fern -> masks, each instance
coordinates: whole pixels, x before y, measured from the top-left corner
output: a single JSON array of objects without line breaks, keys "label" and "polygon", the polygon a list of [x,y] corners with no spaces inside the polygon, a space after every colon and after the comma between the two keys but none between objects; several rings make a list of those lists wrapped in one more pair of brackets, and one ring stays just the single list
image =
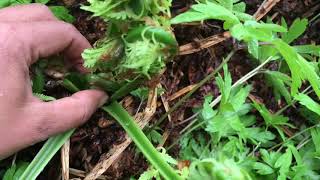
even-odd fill
[{"label": "fern", "polygon": [[[128,0],[89,0],[87,1],[91,4],[88,6],[82,6],[81,9],[88,11],[93,13],[93,16],[98,16],[108,21],[111,17],[111,19],[115,18],[116,19],[120,17],[125,19],[130,18],[131,18],[135,15],[129,12],[126,11],[126,7],[128,3]],[[123,16],[119,16],[119,12],[124,14],[121,15]]]},{"label": "fern", "polygon": [[121,66],[125,68],[132,69],[134,69],[150,78],[150,74],[155,74],[159,72],[165,65],[164,61],[163,60],[164,58],[165,57],[161,56],[161,48],[162,48],[160,44],[156,44],[146,39],[142,41],[137,41],[133,43],[127,43],[126,47],[126,58]]},{"label": "fern", "polygon": [[112,39],[105,40],[105,39],[101,40],[96,43],[95,48],[90,49],[86,49],[82,54],[82,56],[84,60],[84,67],[85,67],[89,69],[96,70],[99,68],[102,69],[106,67],[103,67],[114,60],[118,60],[121,58],[123,50],[123,44],[122,40],[115,38],[110,38]]}]

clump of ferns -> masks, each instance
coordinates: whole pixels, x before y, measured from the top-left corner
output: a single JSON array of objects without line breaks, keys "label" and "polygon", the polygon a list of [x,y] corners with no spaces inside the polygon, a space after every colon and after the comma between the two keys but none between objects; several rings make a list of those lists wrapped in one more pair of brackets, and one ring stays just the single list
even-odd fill
[{"label": "clump of ferns", "polygon": [[124,35],[121,37],[105,39],[97,42],[94,49],[89,49],[84,51],[83,56],[85,60],[84,66],[92,70],[93,74],[89,75],[89,83],[96,85],[100,82],[98,86],[101,86],[103,80],[106,88],[109,85],[106,90],[113,91],[110,86],[120,87],[126,83],[134,80],[138,78],[139,79],[151,80],[151,78],[159,74],[167,62],[176,51],[173,47],[162,42],[166,42],[161,35],[172,36],[163,30],[149,26],[150,27],[143,27],[134,29],[129,35]]}]

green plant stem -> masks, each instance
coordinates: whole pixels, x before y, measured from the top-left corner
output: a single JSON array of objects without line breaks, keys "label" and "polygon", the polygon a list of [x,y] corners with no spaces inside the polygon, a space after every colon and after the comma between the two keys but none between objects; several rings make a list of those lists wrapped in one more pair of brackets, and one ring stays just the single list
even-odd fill
[{"label": "green plant stem", "polygon": [[161,124],[167,117],[167,116],[173,112],[179,107],[195,92],[206,83],[215,77],[215,76],[222,68],[225,64],[229,61],[236,51],[234,50],[228,54],[228,55],[222,62],[213,72],[208,75],[202,80],[187,94],[183,97],[167,112],[160,117],[160,119],[146,132],[148,133],[153,129]]},{"label": "green plant stem", "polygon": [[117,120],[125,130],[132,139],[137,146],[148,160],[160,173],[165,179],[170,180],[178,180],[182,179],[167,162],[163,159],[161,155],[154,147],[142,131],[138,126],[133,119],[128,113],[119,103],[115,101],[110,104],[110,105],[106,107],[102,107],[103,110],[107,112]]},{"label": "green plant stem", "polygon": [[69,80],[68,79],[64,79],[62,84],[65,88],[71,92],[75,93],[76,92],[80,91],[80,89],[73,84],[75,83],[73,83]]},{"label": "green plant stem", "polygon": [[45,167],[52,158],[62,146],[65,142],[66,140],[70,138],[75,129],[72,129],[62,134],[49,138],[41,149],[24,172],[19,179],[20,180],[35,180]]},{"label": "green plant stem", "polygon": [[315,125],[314,125],[303,130],[297,133],[291,137],[280,143],[275,145],[275,146],[272,147],[267,150],[270,151],[271,151],[276,148],[279,147],[281,148],[284,144],[290,140],[295,138],[300,135],[312,129],[320,126],[320,123],[319,123]]},{"label": "green plant stem", "polygon": [[138,77],[133,80],[134,81],[129,82],[118,90],[111,96],[110,101],[115,101],[123,97],[128,94],[135,89],[142,83],[143,79],[139,76]]},{"label": "green plant stem", "polygon": [[[289,104],[288,104],[284,107],[276,112],[275,115],[279,115],[281,114],[290,107],[294,105],[297,101],[298,100],[294,100]],[[314,91],[311,89],[312,87],[310,86],[309,85],[306,89],[301,92],[302,93],[307,95],[311,93],[312,92]],[[312,90],[308,91],[310,89]]]}]

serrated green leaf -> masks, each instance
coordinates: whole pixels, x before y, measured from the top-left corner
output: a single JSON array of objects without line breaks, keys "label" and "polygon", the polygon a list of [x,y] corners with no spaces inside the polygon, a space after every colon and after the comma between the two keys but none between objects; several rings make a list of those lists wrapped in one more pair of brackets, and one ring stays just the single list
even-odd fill
[{"label": "serrated green leaf", "polygon": [[263,163],[257,162],[255,162],[253,166],[253,169],[257,170],[257,173],[262,175],[266,175],[274,173],[274,170],[269,166]]},{"label": "serrated green leaf", "polygon": [[274,32],[287,32],[287,29],[281,26],[276,24],[266,23],[259,23],[255,21],[246,21],[245,24],[245,26],[252,27],[256,29],[260,29],[269,31]]},{"label": "serrated green leaf", "polygon": [[218,4],[224,7],[229,10],[233,10],[233,0],[215,0]]},{"label": "serrated green leaf", "polygon": [[318,114],[319,116],[320,114],[320,104],[319,104],[312,99],[307,95],[300,93],[295,96],[295,99],[299,101],[299,103],[305,106],[310,110]]},{"label": "serrated green leaf", "polygon": [[141,174],[141,175],[138,180],[151,180],[160,174],[159,173],[158,171],[154,169],[149,169],[151,170],[148,170]]},{"label": "serrated green leaf", "polygon": [[164,160],[168,163],[172,165],[177,165],[178,164],[177,160],[173,158],[173,157],[168,154],[167,153],[165,148],[160,148],[161,155]]},{"label": "serrated green leaf", "polygon": [[228,100],[230,104],[231,104],[235,111],[239,112],[240,111],[247,111],[243,114],[246,114],[251,108],[251,106],[245,104],[247,98],[252,88],[249,84],[248,86],[243,87],[239,86],[238,88],[232,88],[231,93],[231,94]]},{"label": "serrated green leaf", "polygon": [[275,164],[275,168],[280,168],[279,171],[279,175],[277,179],[280,180],[285,180],[287,176],[287,174],[289,171],[290,166],[292,162],[292,153],[289,148],[288,148],[284,154],[282,154],[276,162]]},{"label": "serrated green leaf", "polygon": [[298,46],[293,46],[293,47],[298,53],[303,54],[308,54],[316,56],[318,56],[319,58],[320,54],[320,46],[316,45],[296,45]]},{"label": "serrated green leaf", "polygon": [[316,151],[316,153],[320,154],[320,128],[315,128],[311,130],[311,134],[312,140],[314,144]]},{"label": "serrated green leaf", "polygon": [[256,22],[256,21],[251,20],[249,21],[245,21],[245,23],[243,24],[237,24],[233,26],[230,30],[231,35],[235,38],[239,40],[244,40],[245,42],[249,42],[253,40],[257,40],[261,41],[268,42],[274,39],[273,34],[273,32],[281,32],[286,31],[286,29],[278,25],[274,24],[265,24]]},{"label": "serrated green leaf", "polygon": [[232,84],[232,80],[230,72],[229,73],[228,68],[226,64],[224,67],[223,65],[224,74],[224,78],[219,74],[220,75],[216,78],[216,82],[218,86],[221,93],[221,104],[226,104],[229,98],[231,91]]},{"label": "serrated green leaf", "polygon": [[158,143],[157,144],[161,143],[162,139],[162,135],[158,132],[156,130],[152,130],[147,136],[150,141],[154,143]]},{"label": "serrated green leaf", "polygon": [[23,161],[21,162],[16,163],[18,164],[14,164],[8,169],[7,169],[4,175],[3,180],[19,180],[20,177],[25,170],[28,167],[29,163],[27,162],[23,162]]},{"label": "serrated green leaf", "polygon": [[320,92],[319,83],[320,85],[319,77],[315,71],[315,69],[300,55],[291,47],[286,43],[280,39],[276,39],[272,41],[272,42],[284,58],[286,61],[288,65],[291,72],[292,79],[291,92],[292,95],[296,95],[298,93],[298,89],[301,87],[303,79],[304,80],[308,80],[319,98],[320,96]]},{"label": "serrated green leaf", "polygon": [[149,89],[146,87],[141,87],[143,88],[139,88],[129,93],[135,97],[137,97],[142,101],[146,100],[148,96],[149,92]]},{"label": "serrated green leaf", "polygon": [[260,149],[261,156],[262,160],[268,164],[269,166],[274,167],[276,162],[279,158],[281,155],[280,153],[271,151],[270,154],[267,150],[263,149]]},{"label": "serrated green leaf", "polygon": [[241,21],[246,22],[244,21],[249,21],[254,20],[254,17],[248,14],[240,12],[235,11],[233,12],[236,17]]},{"label": "serrated green leaf", "polygon": [[268,83],[273,89],[274,94],[277,100],[279,101],[281,97],[282,96],[283,96],[288,104],[291,104],[292,101],[290,93],[286,86],[287,85],[291,86],[291,78],[285,74],[278,71],[267,71],[266,74],[266,80]]},{"label": "serrated green leaf", "polygon": [[259,57],[259,44],[258,40],[254,39],[252,40],[247,43],[248,45],[248,50],[251,55],[255,58],[258,59]]},{"label": "serrated green leaf", "polygon": [[291,144],[288,144],[287,147],[289,148],[293,155],[298,166],[302,166],[303,165],[303,161],[301,155],[299,153],[297,148]]},{"label": "serrated green leaf", "polygon": [[300,18],[296,19],[290,27],[287,33],[284,33],[282,36],[282,40],[287,43],[290,44],[292,42],[304,33],[306,29],[308,24],[308,20],[306,19],[298,19]]},{"label": "serrated green leaf", "polygon": [[240,2],[238,3],[233,5],[233,10],[239,12],[244,13],[246,10],[246,4],[244,2]]},{"label": "serrated green leaf", "polygon": [[13,165],[8,169],[6,171],[3,177],[3,180],[15,180],[13,178],[16,171],[16,167],[17,168],[15,164]]},{"label": "serrated green leaf", "polygon": [[262,143],[262,144],[266,143],[271,140],[275,139],[276,136],[272,133],[269,131],[264,131],[263,129],[259,128],[246,128],[246,131],[248,135],[248,139],[249,138],[255,142],[255,144],[257,144]]},{"label": "serrated green leaf", "polygon": [[39,3],[46,4],[51,0],[35,0],[36,3]]},{"label": "serrated green leaf", "polygon": [[271,114],[269,110],[262,104],[258,104],[257,102],[253,102],[253,106],[258,110],[260,114],[263,118],[265,121],[267,126],[272,126],[285,125],[293,127],[291,125],[287,123],[289,120],[288,118],[281,115],[279,115]]},{"label": "serrated green leaf", "polygon": [[281,16],[281,26],[282,26],[287,29],[288,29],[288,26],[286,21],[283,16],[282,18]]},{"label": "serrated green leaf", "polygon": [[221,20],[230,25],[232,25],[240,23],[240,22],[236,16],[231,11],[224,7],[214,3],[209,2],[205,3],[200,3],[192,6],[190,10],[173,18],[171,21],[172,24],[176,24],[190,22],[197,21],[201,21],[209,19],[214,19]]},{"label": "serrated green leaf", "polygon": [[76,19],[72,16],[67,8],[63,6],[51,6],[49,7],[52,12],[57,18],[61,20],[69,23],[73,23],[75,20]]},{"label": "serrated green leaf", "polygon": [[211,96],[206,96],[203,105],[201,112],[201,115],[204,120],[207,121],[213,118],[217,113],[217,111],[214,111],[210,105],[210,104],[212,101],[213,97]]}]

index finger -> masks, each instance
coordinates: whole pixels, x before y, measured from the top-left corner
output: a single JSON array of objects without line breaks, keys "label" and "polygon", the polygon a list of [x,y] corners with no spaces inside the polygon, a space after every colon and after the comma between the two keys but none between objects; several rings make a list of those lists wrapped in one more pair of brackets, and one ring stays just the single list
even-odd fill
[{"label": "index finger", "polygon": [[33,4],[23,5],[18,5],[1,9],[0,12],[0,21],[5,22],[10,22],[29,21],[50,21],[57,20],[57,19],[53,14],[48,7],[42,4],[38,4],[37,3]]},{"label": "index finger", "polygon": [[17,40],[21,41],[23,46],[28,50],[27,55],[30,55],[30,58],[25,58],[30,60],[27,60],[27,64],[30,65],[36,61],[40,58],[47,57],[59,53],[63,53],[68,61],[78,69],[78,70],[82,71],[85,69],[82,67],[83,61],[81,54],[86,48],[90,48],[91,46],[84,36],[72,25],[61,21],[42,21],[40,22],[31,22],[29,23],[23,22],[11,24],[10,29],[11,33]]}]

